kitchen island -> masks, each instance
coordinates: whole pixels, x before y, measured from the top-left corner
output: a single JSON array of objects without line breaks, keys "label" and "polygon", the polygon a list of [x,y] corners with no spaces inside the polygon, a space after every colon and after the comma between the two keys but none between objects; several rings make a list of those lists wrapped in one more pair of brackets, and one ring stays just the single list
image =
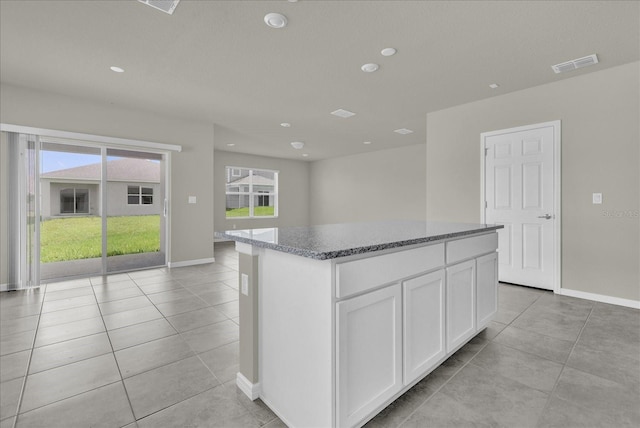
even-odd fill
[{"label": "kitchen island", "polygon": [[238,387],[252,399],[261,398],[289,427],[346,427],[361,426],[441,364],[447,358],[485,328],[497,310],[497,230],[503,226],[436,222],[388,221],[382,222],[324,225],[308,227],[237,230],[216,233],[216,237],[234,240],[240,256],[240,370],[236,378]]}]

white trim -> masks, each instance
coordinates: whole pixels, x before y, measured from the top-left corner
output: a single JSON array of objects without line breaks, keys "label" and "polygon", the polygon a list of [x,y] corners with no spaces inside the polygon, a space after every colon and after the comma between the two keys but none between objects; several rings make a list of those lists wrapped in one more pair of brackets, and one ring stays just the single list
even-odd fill
[{"label": "white trim", "polygon": [[260,384],[258,383],[254,384],[249,381],[242,373],[238,372],[236,379],[236,384],[241,391],[248,397],[253,401],[260,397]]},{"label": "white trim", "polygon": [[171,249],[172,235],[171,220],[172,216],[171,203],[171,193],[172,189],[171,184],[172,180],[171,169],[171,151],[164,154],[165,171],[164,180],[165,189],[162,202],[163,206],[163,212],[165,224],[165,263],[169,268],[169,262],[171,259],[172,253]]},{"label": "white trim", "polygon": [[553,277],[553,291],[558,293],[562,286],[562,241],[561,182],[561,120],[557,120],[547,122],[481,133],[481,175],[480,179],[481,193],[481,223],[485,223],[486,219],[485,214],[485,205],[486,201],[485,186],[486,151],[485,138],[493,136],[513,132],[518,132],[545,127],[552,127],[554,131],[554,212],[555,219],[554,236],[555,245],[554,252],[554,261],[555,267]]},{"label": "white trim", "polygon": [[610,296],[599,294],[591,293],[563,288],[562,288],[555,292],[560,295],[573,297],[590,300],[598,302],[612,304],[636,309],[640,309],[640,301],[636,300],[627,299]]},{"label": "white trim", "polygon": [[10,291],[8,289],[8,283],[2,283],[4,284],[0,284],[0,292]]},{"label": "white trim", "polygon": [[247,255],[252,256],[258,255],[258,251],[257,247],[253,246],[253,245],[236,241],[235,246],[235,250],[239,253]]},{"label": "white trim", "polygon": [[21,133],[37,135],[47,137],[61,138],[97,142],[124,147],[136,146],[137,147],[181,152],[182,148],[180,145],[166,144],[147,141],[104,136],[89,134],[64,131],[30,127],[19,125],[0,123],[0,131]]},{"label": "white trim", "polygon": [[198,265],[202,264],[213,263],[215,262],[215,258],[211,257],[211,258],[196,259],[178,262],[169,262],[167,263],[167,267],[171,269],[172,268],[184,267]]}]

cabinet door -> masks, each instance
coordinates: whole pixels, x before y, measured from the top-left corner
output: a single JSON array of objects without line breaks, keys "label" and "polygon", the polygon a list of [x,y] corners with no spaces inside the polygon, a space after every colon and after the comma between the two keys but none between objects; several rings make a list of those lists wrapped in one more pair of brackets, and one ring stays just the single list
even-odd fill
[{"label": "cabinet door", "polygon": [[476,285],[477,303],[477,329],[481,329],[485,327],[497,311],[497,274],[498,270],[497,257],[497,253],[492,253],[476,259],[477,271]]},{"label": "cabinet door", "polygon": [[337,303],[336,318],[337,410],[338,426],[343,427],[353,426],[400,390],[402,386],[401,357],[401,329],[402,325],[401,312],[401,290],[400,283],[341,302]]},{"label": "cabinet door", "polygon": [[475,325],[476,320],[475,309],[475,282],[476,276],[475,267],[476,269],[475,260],[471,260],[447,268],[446,299],[446,306],[447,310],[446,321],[447,352],[450,352],[475,334],[476,330]]},{"label": "cabinet door", "polygon": [[433,367],[445,355],[444,326],[445,309],[444,304],[444,270],[431,273],[403,282],[403,313],[404,335],[404,385],[408,385]]}]

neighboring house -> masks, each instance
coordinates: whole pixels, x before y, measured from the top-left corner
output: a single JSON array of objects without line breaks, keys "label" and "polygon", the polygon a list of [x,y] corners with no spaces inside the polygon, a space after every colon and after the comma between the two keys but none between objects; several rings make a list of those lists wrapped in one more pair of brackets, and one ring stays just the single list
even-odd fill
[{"label": "neighboring house", "polygon": [[[226,201],[226,208],[230,209],[248,207],[250,195],[250,184],[253,183],[253,194],[259,193],[263,195],[256,195],[256,199],[253,206],[274,206],[275,201],[273,196],[268,194],[274,192],[275,188],[274,172],[270,171],[263,171],[254,169],[251,177],[248,169],[236,168],[227,168]],[[230,194],[235,192],[246,193],[242,195]]]},{"label": "neighboring house", "polygon": [[[160,163],[153,160],[129,158],[118,158],[107,162],[107,216],[141,215],[160,214],[162,205]],[[43,218],[71,216],[101,215],[101,164],[97,163],[78,167],[50,172],[41,175],[41,201]]]}]

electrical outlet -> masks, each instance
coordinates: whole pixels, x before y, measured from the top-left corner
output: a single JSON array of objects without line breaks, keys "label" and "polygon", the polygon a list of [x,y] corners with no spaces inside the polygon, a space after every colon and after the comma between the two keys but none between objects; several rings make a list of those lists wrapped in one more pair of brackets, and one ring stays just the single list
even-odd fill
[{"label": "electrical outlet", "polygon": [[593,193],[592,196],[592,203],[595,204],[602,204],[602,193]]},{"label": "electrical outlet", "polygon": [[248,275],[244,274],[241,274],[241,293],[246,296],[248,296]]},{"label": "electrical outlet", "polygon": [[195,204],[197,203],[197,199],[196,196],[189,196],[188,199],[188,203],[191,204]]}]

